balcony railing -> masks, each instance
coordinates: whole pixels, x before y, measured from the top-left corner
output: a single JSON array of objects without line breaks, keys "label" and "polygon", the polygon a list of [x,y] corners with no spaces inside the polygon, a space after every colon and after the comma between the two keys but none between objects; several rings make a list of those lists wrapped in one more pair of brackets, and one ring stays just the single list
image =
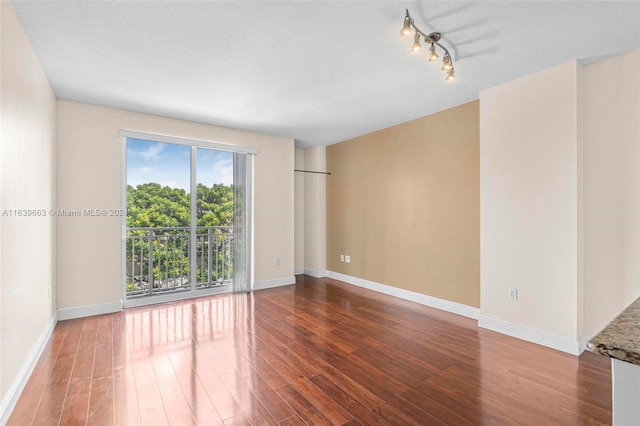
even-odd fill
[{"label": "balcony railing", "polygon": [[[187,291],[191,289],[191,267],[189,257],[191,236],[189,227],[130,227],[126,233],[126,298],[142,297],[170,292]],[[231,282],[233,275],[233,227],[196,227],[195,280],[195,289],[200,289],[223,285]]]}]

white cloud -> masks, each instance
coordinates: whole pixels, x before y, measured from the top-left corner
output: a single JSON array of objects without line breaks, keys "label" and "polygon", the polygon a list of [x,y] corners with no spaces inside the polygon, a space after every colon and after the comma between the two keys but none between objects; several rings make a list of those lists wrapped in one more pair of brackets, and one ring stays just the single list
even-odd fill
[{"label": "white cloud", "polygon": [[213,181],[229,185],[233,183],[233,158],[219,158],[214,164],[212,168],[214,178]]},{"label": "white cloud", "polygon": [[156,168],[148,166],[143,166],[139,167],[129,167],[127,173],[130,174],[136,175],[151,174],[155,174],[159,171]]},{"label": "white cloud", "polygon": [[[206,185],[209,186],[215,183],[221,183],[227,185],[233,184],[233,158],[225,155],[226,156],[218,156],[205,160],[199,157],[199,167],[197,173],[197,181]],[[214,160],[213,163],[208,162],[207,160]]]},{"label": "white cloud", "polygon": [[138,150],[132,149],[127,149],[127,155],[135,157],[139,157],[146,160],[153,160],[158,159],[160,154],[164,151],[166,145],[162,143],[151,143],[147,149]]}]

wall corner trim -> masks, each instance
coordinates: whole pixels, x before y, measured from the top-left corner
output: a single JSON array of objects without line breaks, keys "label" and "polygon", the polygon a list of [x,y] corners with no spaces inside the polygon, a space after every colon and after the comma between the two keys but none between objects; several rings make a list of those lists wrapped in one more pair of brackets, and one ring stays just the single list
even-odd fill
[{"label": "wall corner trim", "polygon": [[316,278],[323,278],[328,276],[327,274],[327,270],[317,270],[308,268],[304,268],[303,273],[305,275],[307,275]]},{"label": "wall corner trim", "polygon": [[6,424],[35,367],[52,335],[58,320],[58,315],[55,311],[42,333],[37,340],[35,344],[25,360],[14,382],[8,390],[5,396],[0,403],[0,424]]},{"label": "wall corner trim", "polygon": [[587,336],[583,335],[578,338],[578,355],[582,354],[586,349],[587,351],[587,346],[588,342],[595,336]]},{"label": "wall corner trim", "polygon": [[584,349],[589,338],[583,336],[577,339],[573,339],[555,335],[531,328],[501,320],[482,315],[481,314],[478,323],[479,327],[544,346],[577,356],[581,354]]},{"label": "wall corner trim", "polygon": [[57,313],[58,320],[66,320],[112,313],[122,311],[123,309],[123,304],[121,300],[120,301],[102,304],[91,305],[69,308],[59,309]]},{"label": "wall corner trim", "polygon": [[260,290],[277,287],[291,285],[296,283],[295,276],[287,276],[287,277],[258,281],[254,282],[253,290]]},{"label": "wall corner trim", "polygon": [[426,295],[408,290],[398,288],[356,277],[332,271],[327,271],[327,277],[345,282],[354,285],[413,302],[445,311],[473,319],[477,320],[479,316],[479,308],[477,308],[462,304]]}]

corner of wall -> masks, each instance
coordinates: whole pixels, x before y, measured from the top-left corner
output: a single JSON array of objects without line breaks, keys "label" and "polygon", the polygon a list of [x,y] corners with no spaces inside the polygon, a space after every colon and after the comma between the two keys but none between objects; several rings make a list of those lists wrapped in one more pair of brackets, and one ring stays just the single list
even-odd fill
[{"label": "corner of wall", "polygon": [[[304,269],[321,271],[326,269],[326,180],[329,175],[314,173],[304,173]],[[326,146],[315,146],[304,150],[304,165],[306,171],[326,172]]]},{"label": "corner of wall", "polygon": [[[584,96],[583,65],[578,61],[576,61],[576,93],[577,115],[576,119],[577,139],[577,266],[577,312],[576,335],[584,337],[585,329],[585,318],[584,295],[585,287],[584,248],[585,240],[584,217],[584,194],[585,190],[584,185]],[[587,342],[582,342],[579,337],[579,353],[583,352]]]},{"label": "corner of wall", "polygon": [[[581,248],[580,169],[581,141],[578,134],[578,62],[571,61],[486,90],[481,93],[481,269],[482,315],[489,320],[481,321],[499,331],[573,353],[577,352],[580,306],[582,252]],[[518,288],[518,300],[508,300],[508,288]],[[545,309],[545,315],[540,315],[540,309]]]},{"label": "corner of wall", "polygon": [[[294,222],[294,274],[297,275],[304,273],[305,235],[305,172],[294,171]],[[305,170],[305,154],[303,149],[295,148],[294,170]]]},{"label": "corner of wall", "polygon": [[[483,264],[481,325],[521,338],[577,354],[583,351],[588,340],[640,294],[640,249],[637,243],[640,233],[640,147],[638,143],[640,106],[639,94],[640,48],[586,66],[574,61],[481,92],[481,111],[483,195],[482,206]],[[544,236],[552,249],[564,245],[567,259],[575,255],[574,272],[567,267],[559,268],[553,257],[540,262],[546,253],[538,249],[539,256],[526,256],[539,261],[537,265],[520,262],[520,266],[536,272],[539,283],[556,281],[562,285],[562,302],[558,298],[558,285],[542,290],[530,285],[528,291],[536,296],[536,306],[555,306],[555,313],[547,312],[546,319],[536,317],[533,311],[516,311],[500,298],[508,283],[532,280],[517,271],[493,273],[491,259],[509,264],[509,252],[500,241],[508,241],[529,251],[526,228],[535,225],[535,221],[515,227],[511,222],[508,236],[501,240],[495,236],[516,205],[494,202],[485,195],[505,190],[498,179],[490,181],[496,170],[510,178],[511,187],[522,185],[518,192],[536,194],[540,202],[548,194],[554,193],[562,181],[566,195],[539,204],[541,212],[549,205],[566,218],[575,217],[575,222],[564,220],[566,230],[575,227],[575,237],[566,232],[561,240],[558,234]],[[518,180],[519,167],[513,167],[519,158],[537,159],[540,165],[530,160],[523,167],[530,168],[529,175],[538,175],[538,190],[550,172],[548,158],[560,158],[552,152],[559,147],[563,147],[566,174],[559,174],[554,182],[546,181],[546,191],[526,191],[527,177]],[[538,122],[544,122],[554,132],[535,136],[540,142],[563,136],[552,146],[537,148],[536,140],[524,140],[539,132]],[[515,103],[527,108],[534,101],[546,106],[550,105],[549,99],[555,99],[553,116],[545,117],[551,110],[539,107],[530,113],[514,108]],[[498,140],[507,143],[522,139],[525,144],[492,146],[485,143]],[[559,228],[560,223],[549,221],[544,229]],[[549,317],[566,324],[560,328],[549,321]],[[575,198],[575,206],[557,201]],[[522,135],[522,122],[531,127]],[[521,233],[521,243],[512,241]],[[527,199],[530,210],[535,200]],[[519,127],[509,125],[519,120]]]},{"label": "corner of wall", "polygon": [[[0,63],[1,92],[0,125],[0,180],[2,184],[0,203],[4,209],[16,211],[29,210],[34,214],[26,215],[14,214],[2,217],[2,237],[0,241],[0,321],[4,324],[19,324],[19,327],[3,327],[0,339],[0,424],[6,421],[51,335],[57,321],[56,298],[55,216],[50,213],[56,205],[55,153],[56,149],[56,98],[52,88],[11,2],[0,2],[0,37],[2,44]],[[33,259],[38,259],[35,269]]]},{"label": "corner of wall", "polygon": [[638,137],[640,133],[640,78],[640,49],[635,49],[612,57],[580,67],[581,125],[583,144],[583,198],[584,244],[583,335],[595,335],[640,295],[640,223],[640,145]]}]

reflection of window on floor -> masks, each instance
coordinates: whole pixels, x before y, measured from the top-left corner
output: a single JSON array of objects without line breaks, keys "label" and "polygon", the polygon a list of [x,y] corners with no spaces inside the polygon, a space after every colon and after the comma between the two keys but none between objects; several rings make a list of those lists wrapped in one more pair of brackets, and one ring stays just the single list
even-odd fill
[{"label": "reflection of window on floor", "polygon": [[215,336],[236,330],[237,324],[252,316],[251,308],[246,297],[231,295],[221,295],[214,298],[205,298],[187,303],[172,304],[163,309],[157,307],[152,310],[126,311],[125,318],[130,349],[134,359],[147,357],[155,352],[156,347],[161,352],[190,348],[194,339],[201,342],[209,340],[213,341]]}]

